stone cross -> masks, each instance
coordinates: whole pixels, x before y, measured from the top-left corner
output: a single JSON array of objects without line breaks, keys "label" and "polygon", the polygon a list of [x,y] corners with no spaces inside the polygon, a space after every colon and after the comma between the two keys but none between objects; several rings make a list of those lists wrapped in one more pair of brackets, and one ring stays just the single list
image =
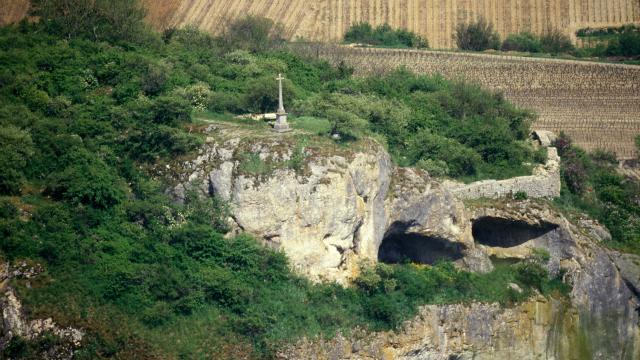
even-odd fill
[{"label": "stone cross", "polygon": [[277,132],[287,132],[291,130],[287,121],[287,114],[284,108],[283,101],[283,94],[282,81],[284,78],[280,73],[276,79],[279,83],[279,103],[276,115],[276,122],[274,126],[273,130]]},{"label": "stone cross", "polygon": [[283,95],[282,80],[284,80],[284,77],[282,77],[282,73],[281,75],[280,73],[276,79],[279,83],[279,106],[277,112],[280,113],[286,113],[283,104]]}]

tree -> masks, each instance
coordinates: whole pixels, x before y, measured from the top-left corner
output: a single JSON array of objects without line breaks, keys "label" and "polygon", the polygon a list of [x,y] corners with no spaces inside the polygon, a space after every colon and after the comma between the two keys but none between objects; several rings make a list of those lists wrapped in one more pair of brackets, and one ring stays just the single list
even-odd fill
[{"label": "tree", "polygon": [[334,108],[327,111],[326,116],[329,120],[331,124],[331,134],[340,136],[346,140],[351,140],[359,138],[367,128],[368,124],[367,120],[363,119],[352,113]]},{"label": "tree", "polygon": [[571,53],[575,52],[575,48],[572,43],[569,37],[556,29],[548,31],[541,37],[540,42],[542,47],[542,51],[546,53],[554,54],[567,53]]},{"label": "tree", "polygon": [[380,45],[394,47],[425,48],[429,48],[428,41],[415,33],[404,29],[393,29],[389,24],[378,25],[375,29],[368,23],[359,23],[350,27],[344,35],[344,39],[346,43],[360,43],[372,45]]},{"label": "tree", "polygon": [[483,51],[489,49],[499,49],[500,45],[499,35],[494,30],[492,24],[487,22],[484,18],[479,18],[476,23],[464,24],[462,23],[457,26],[455,35],[454,36],[457,45],[461,50]]},{"label": "tree", "polygon": [[0,167],[3,171],[0,171],[0,194],[9,194],[11,195],[20,193],[22,184],[24,177],[22,170],[26,165],[28,160],[33,153],[33,144],[30,135],[26,132],[9,124],[9,126],[0,127]]},{"label": "tree", "polygon": [[[260,77],[249,84],[245,97],[245,105],[247,109],[252,112],[260,112],[264,113],[269,111],[274,112],[278,106],[278,85],[274,77]],[[287,101],[292,101],[296,96],[293,83],[286,78],[283,82],[283,97],[287,99]]]},{"label": "tree", "polygon": [[119,41],[136,41],[144,31],[144,23],[145,11],[142,5],[136,0],[32,0],[31,14],[39,17],[48,30],[62,35],[68,38],[82,37],[94,40]]},{"label": "tree", "polygon": [[126,185],[113,168],[109,167],[104,161],[85,150],[81,149],[66,155],[69,165],[61,171],[51,174],[47,180],[46,193],[59,200],[66,200],[73,204],[83,204],[102,209],[112,207],[125,199],[127,194]]},{"label": "tree", "polygon": [[277,43],[283,41],[282,35],[283,29],[280,24],[276,24],[270,19],[258,16],[249,15],[245,17],[238,19],[230,23],[224,31],[221,39],[223,44],[228,50],[233,49],[242,49],[254,52],[259,52],[264,51],[272,47]]},{"label": "tree", "polygon": [[529,32],[522,32],[524,33],[513,34],[509,34],[502,44],[502,51],[511,51],[530,52],[534,53],[541,52],[542,46],[539,38],[535,35]]}]

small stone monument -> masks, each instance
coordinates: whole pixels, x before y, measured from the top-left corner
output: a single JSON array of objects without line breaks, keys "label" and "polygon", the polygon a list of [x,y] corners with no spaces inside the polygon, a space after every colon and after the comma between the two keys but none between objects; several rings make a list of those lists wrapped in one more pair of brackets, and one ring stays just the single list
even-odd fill
[{"label": "small stone monument", "polygon": [[279,83],[279,104],[278,109],[276,113],[276,121],[274,125],[273,130],[280,133],[291,131],[291,129],[287,121],[287,114],[284,108],[283,103],[283,94],[282,81],[284,78],[280,73],[277,79]]}]

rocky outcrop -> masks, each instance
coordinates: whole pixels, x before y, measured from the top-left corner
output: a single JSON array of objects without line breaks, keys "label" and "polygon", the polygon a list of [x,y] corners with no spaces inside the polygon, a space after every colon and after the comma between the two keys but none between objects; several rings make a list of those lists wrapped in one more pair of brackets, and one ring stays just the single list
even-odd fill
[{"label": "rocky outcrop", "polygon": [[[348,337],[339,336],[330,340],[306,339],[280,353],[280,359],[431,359],[435,360],[462,359],[576,359],[640,359],[640,329],[637,309],[640,303],[637,293],[627,283],[636,279],[635,261],[625,255],[617,262],[630,261],[633,265],[620,265],[620,272],[612,259],[616,254],[600,247],[592,229],[574,225],[544,204],[527,201],[516,203],[503,203],[493,206],[470,209],[472,223],[489,218],[499,222],[506,234],[500,244],[478,245],[477,248],[494,256],[517,259],[529,256],[533,249],[545,249],[549,254],[549,269],[573,287],[568,299],[546,298],[539,296],[512,308],[502,308],[496,304],[444,305],[422,306],[417,317],[407,322],[399,331],[375,333],[357,332]],[[527,230],[536,235],[524,241],[510,242],[509,235],[521,236],[511,226],[521,229],[527,226],[545,231]],[[510,247],[524,247],[525,251],[509,252]]]},{"label": "rocky outcrop", "polygon": [[441,306],[430,305],[422,307],[415,319],[405,324],[401,331],[370,334],[360,331],[349,337],[338,336],[328,341],[318,340],[312,341],[306,340],[280,353],[279,359],[426,359],[430,360],[469,359],[483,360],[502,359],[550,359],[579,360],[589,358],[588,350],[579,342],[580,336],[577,332],[578,316],[563,302],[539,297],[516,307],[505,309],[495,304],[447,305]]},{"label": "rocky outcrop", "polygon": [[38,275],[43,269],[37,264],[30,264],[26,262],[20,262],[12,266],[7,262],[1,262],[0,267],[0,309],[2,316],[2,321],[0,325],[0,354],[15,336],[28,341],[33,341],[48,333],[53,335],[60,339],[55,345],[42,350],[43,352],[37,355],[42,359],[72,359],[75,351],[81,344],[84,333],[78,329],[70,328],[62,328],[55,324],[51,318],[43,319],[28,320],[23,310],[21,302],[16,295],[15,290],[9,285],[10,279],[30,279]]},{"label": "rocky outcrop", "polygon": [[[183,201],[187,191],[195,189],[206,196],[217,196],[230,202],[232,216],[231,223],[240,231],[252,234],[268,245],[285,251],[296,269],[312,279],[345,281],[357,272],[360,261],[378,261],[381,244],[387,238],[399,235],[410,235],[442,242],[438,245],[443,253],[458,252],[463,254],[455,259],[459,265],[482,271],[492,269],[488,259],[475,251],[470,225],[462,202],[454,197],[449,190],[420,170],[395,168],[384,148],[373,140],[365,140],[353,150],[329,144],[299,148],[297,133],[282,134],[277,137],[251,135],[251,141],[242,141],[229,125],[213,125],[208,128],[209,140],[197,158],[160,169],[161,175],[170,177],[174,184],[171,191],[177,201]],[[292,158],[303,155],[303,165],[292,166]],[[435,241],[421,242],[431,244]]]}]

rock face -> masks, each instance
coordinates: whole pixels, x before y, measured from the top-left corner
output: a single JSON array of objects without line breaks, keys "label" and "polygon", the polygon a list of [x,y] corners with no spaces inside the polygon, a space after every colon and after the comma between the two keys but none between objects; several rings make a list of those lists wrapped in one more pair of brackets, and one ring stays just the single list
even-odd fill
[{"label": "rock face", "polygon": [[[476,202],[483,205],[465,205],[449,184],[443,184],[422,171],[394,167],[386,151],[374,141],[362,143],[354,150],[336,147],[327,152],[327,146],[300,146],[296,132],[277,136],[251,137],[251,141],[241,141],[237,131],[227,126],[210,126],[207,144],[196,159],[182,162],[168,169],[174,185],[172,191],[177,201],[183,201],[186,191],[194,189],[205,195],[222,197],[231,203],[232,222],[238,230],[251,233],[266,244],[284,250],[297,270],[314,280],[335,280],[345,283],[356,275],[361,261],[397,262],[407,258],[427,265],[443,258],[454,261],[459,267],[474,271],[490,271],[493,267],[490,257],[515,261],[530,257],[540,248],[549,253],[548,267],[551,274],[560,276],[573,287],[569,300],[535,299],[511,309],[503,309],[494,304],[427,306],[398,333],[355,334],[349,338],[339,337],[329,341],[304,341],[282,353],[281,358],[296,359],[631,359],[640,359],[640,335],[638,319],[638,261],[605,249],[597,243],[610,237],[605,228],[590,220],[579,220],[575,225],[542,200]],[[557,172],[557,156],[551,150],[550,168],[554,182]]]},{"label": "rock face", "polygon": [[54,346],[43,350],[38,356],[43,359],[72,359],[75,351],[81,344],[84,333],[78,329],[70,328],[62,328],[56,325],[50,318],[44,319],[27,320],[20,301],[17,297],[13,288],[9,286],[9,281],[13,278],[30,279],[43,271],[39,265],[31,266],[25,262],[18,263],[12,266],[7,262],[0,262],[0,310],[2,317],[0,324],[0,354],[14,337],[20,337],[27,340],[35,340],[47,333],[57,336],[61,341]]},{"label": "rock face", "polygon": [[[475,249],[464,205],[448,190],[423,171],[395,168],[383,147],[374,141],[366,142],[359,151],[337,149],[330,154],[320,154],[318,149],[311,147],[300,149],[296,144],[298,133],[283,134],[276,137],[252,138],[251,143],[240,141],[228,127],[210,127],[210,140],[197,158],[177,165],[172,171],[174,186],[172,192],[177,201],[183,201],[186,191],[196,189],[205,195],[218,196],[231,204],[232,223],[238,230],[252,234],[268,245],[284,250],[297,270],[315,280],[336,280],[344,282],[353,275],[361,261],[378,261],[380,246],[386,238],[402,235],[415,236],[418,242],[431,239],[428,243],[440,242],[437,246],[442,253],[457,252],[461,255],[452,256],[462,267],[467,265],[476,270],[490,270],[491,266],[486,257],[471,256]],[[304,166],[295,168],[290,164],[297,150],[303,152]],[[394,249],[392,245],[386,255],[394,253],[398,261],[406,249]],[[464,254],[469,254],[467,261],[463,260]],[[428,263],[436,259],[423,259]],[[258,171],[253,168],[260,168],[267,171]]]}]

